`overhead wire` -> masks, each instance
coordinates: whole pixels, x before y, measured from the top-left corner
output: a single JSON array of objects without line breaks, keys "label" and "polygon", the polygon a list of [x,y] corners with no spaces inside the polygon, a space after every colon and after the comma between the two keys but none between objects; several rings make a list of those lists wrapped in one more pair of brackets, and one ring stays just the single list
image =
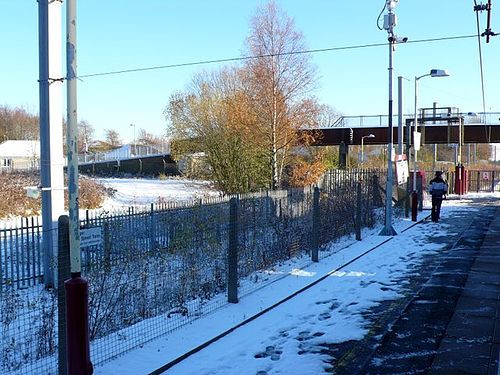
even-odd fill
[{"label": "overhead wire", "polygon": [[387,5],[384,1],[384,5],[382,9],[377,18],[377,23],[376,21],[377,27],[379,30],[383,30],[383,27],[380,27],[380,19],[383,13],[386,8],[386,4]]},{"label": "overhead wire", "polygon": [[[185,67],[221,63],[242,61],[280,56],[284,56],[304,54],[309,54],[357,49],[379,47],[384,47],[388,44],[386,42],[382,43],[378,43],[357,45],[334,47],[306,50],[285,52],[276,54],[268,54],[217,59],[164,65],[136,68],[111,71],[94,73],[79,75],[78,79],[88,78],[139,72]],[[477,36],[475,35],[469,35],[442,37],[417,40],[413,41],[408,41],[404,44],[421,43],[426,43],[473,38]]]}]

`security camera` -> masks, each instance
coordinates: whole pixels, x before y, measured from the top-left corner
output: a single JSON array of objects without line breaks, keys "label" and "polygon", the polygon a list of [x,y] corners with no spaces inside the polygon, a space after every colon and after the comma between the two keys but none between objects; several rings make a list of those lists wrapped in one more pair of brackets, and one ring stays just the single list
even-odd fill
[{"label": "security camera", "polygon": [[388,38],[389,43],[390,42],[399,43],[405,43],[409,40],[408,39],[407,37],[399,37],[395,35]]}]

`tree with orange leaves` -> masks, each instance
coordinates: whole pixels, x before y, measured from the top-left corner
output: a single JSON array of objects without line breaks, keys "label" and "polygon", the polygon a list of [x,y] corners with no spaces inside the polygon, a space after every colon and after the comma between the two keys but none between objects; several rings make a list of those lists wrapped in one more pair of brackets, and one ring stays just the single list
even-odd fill
[{"label": "tree with orange leaves", "polygon": [[258,9],[251,22],[250,33],[246,43],[248,55],[256,57],[247,60],[245,67],[247,78],[245,82],[247,91],[252,100],[257,122],[255,130],[255,135],[263,140],[268,150],[271,173],[271,188],[275,189],[281,186],[284,169],[291,155],[292,148],[300,143],[307,143],[308,139],[302,139],[298,130],[302,127],[312,127],[317,116],[319,107],[314,98],[310,96],[310,92],[315,86],[317,78],[316,69],[313,65],[311,56],[302,52],[306,50],[304,38],[302,34],[296,30],[294,21],[278,8],[273,0]]}]

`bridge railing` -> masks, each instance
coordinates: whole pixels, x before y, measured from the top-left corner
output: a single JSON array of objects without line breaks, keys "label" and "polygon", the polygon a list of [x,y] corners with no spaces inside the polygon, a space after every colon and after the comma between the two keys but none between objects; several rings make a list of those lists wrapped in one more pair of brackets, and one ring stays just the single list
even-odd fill
[{"label": "bridge railing", "polygon": [[118,149],[107,152],[102,152],[82,154],[78,156],[79,160],[79,164],[121,160],[138,158],[146,156],[150,156],[166,154],[170,154],[170,143],[162,143],[162,144],[153,146],[151,145],[138,145],[134,147],[127,147],[122,149]]},{"label": "bridge railing", "polygon": [[[322,128],[356,128],[365,127],[369,128],[378,127],[387,127],[389,116],[387,115],[363,115],[359,116],[343,116],[329,126],[322,126]],[[459,116],[463,117],[465,125],[472,124],[500,125],[500,112],[487,112],[485,113],[481,112],[475,113],[470,112],[466,113],[460,113]],[[447,123],[447,115],[443,113],[437,117],[442,117],[443,121],[436,121],[437,124]],[[394,127],[398,127],[398,115],[392,115],[392,123]],[[403,124],[405,124],[407,119],[414,119],[414,114],[405,114],[403,117]],[[455,117],[457,114],[453,114]]]}]

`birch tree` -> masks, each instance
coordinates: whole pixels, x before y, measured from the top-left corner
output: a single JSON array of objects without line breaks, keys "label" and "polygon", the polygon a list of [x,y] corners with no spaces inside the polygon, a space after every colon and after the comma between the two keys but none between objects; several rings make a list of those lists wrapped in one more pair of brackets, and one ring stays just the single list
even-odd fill
[{"label": "birch tree", "polygon": [[315,87],[317,78],[316,69],[312,63],[311,56],[305,53],[306,47],[304,37],[295,27],[294,21],[278,8],[275,2],[271,1],[259,8],[251,21],[250,34],[246,41],[247,55],[256,57],[247,60],[246,66],[247,78],[246,82],[249,95],[252,99],[258,122],[256,133],[267,145],[268,155],[271,172],[271,188],[275,189],[280,186],[284,168],[290,155],[291,148],[301,141],[298,130],[303,126],[313,126],[313,119],[317,117],[318,105],[310,93]]}]

